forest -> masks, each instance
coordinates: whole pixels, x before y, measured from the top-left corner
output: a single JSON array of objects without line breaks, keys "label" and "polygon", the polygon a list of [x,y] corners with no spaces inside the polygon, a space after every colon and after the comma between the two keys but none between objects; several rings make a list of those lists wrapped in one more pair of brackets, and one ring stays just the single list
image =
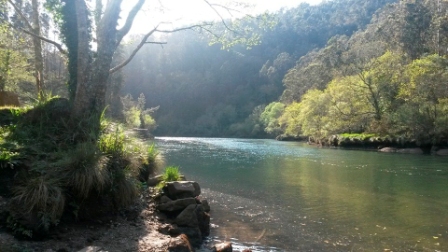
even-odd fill
[{"label": "forest", "polygon": [[[360,133],[413,139],[424,144],[440,144],[447,136],[447,86],[444,82],[448,41],[447,1],[333,0],[316,5],[302,4],[292,9],[286,9],[252,18],[233,21],[241,29],[247,29],[257,33],[258,38],[252,42],[223,44],[211,35],[194,29],[161,35],[162,45],[144,45],[126,67],[114,73],[109,79],[108,98],[109,112],[121,120],[126,120],[122,110],[130,116],[131,103],[136,104],[138,96],[146,101],[141,110],[145,112],[154,134],[161,136],[191,136],[214,137],[271,138],[279,135],[296,137],[305,136],[319,141],[335,134]],[[43,61],[42,83],[35,87],[32,69],[33,46],[31,37],[10,26],[25,27],[22,19],[15,14],[3,26],[1,39],[2,75],[0,89],[14,91],[26,103],[46,93],[66,97],[70,95],[65,85],[69,79],[67,60],[53,45],[44,42],[42,52]],[[129,57],[144,35],[132,34],[127,42],[121,45],[113,60],[118,62]],[[49,17],[42,13],[41,31],[48,36],[50,31]],[[25,14],[31,17],[33,6],[23,6]],[[263,16],[268,16],[271,26],[263,25]],[[138,113],[134,110],[134,122]],[[45,87],[43,93],[38,86]]]},{"label": "forest", "polygon": [[[210,44],[210,37],[202,37],[190,31],[166,36],[168,44],[161,47],[146,47],[123,72],[123,92],[137,96],[143,92],[150,106],[161,106],[154,116],[158,126],[154,134],[160,135],[261,138],[280,135],[293,136],[310,136],[318,142],[334,134],[359,133],[412,139],[420,144],[441,144],[447,138],[447,112],[446,57],[448,45],[448,3],[444,1],[394,1],[390,0],[366,1],[339,0],[329,1],[313,6],[304,3],[296,7],[269,14],[276,22],[272,29],[262,29],[259,43],[252,46],[234,46],[223,50],[219,44]],[[254,22],[247,22],[243,26],[252,26]]]},{"label": "forest", "polygon": [[31,237],[36,233],[44,236],[62,221],[94,218],[129,207],[148,189],[148,178],[157,172],[157,149],[146,141],[151,136],[178,136],[264,138],[306,138],[319,144],[334,140],[337,135],[397,139],[427,148],[447,145],[448,133],[448,26],[448,0],[333,0],[314,5],[303,3],[296,7],[232,20],[222,19],[213,23],[194,24],[168,30],[156,26],[143,34],[130,34],[134,20],[145,4],[145,0],[138,0],[129,11],[120,9],[123,0],[100,1],[60,0],[37,1],[1,0],[0,5],[0,200],[8,199],[8,208],[0,208],[0,222],[16,235]]}]

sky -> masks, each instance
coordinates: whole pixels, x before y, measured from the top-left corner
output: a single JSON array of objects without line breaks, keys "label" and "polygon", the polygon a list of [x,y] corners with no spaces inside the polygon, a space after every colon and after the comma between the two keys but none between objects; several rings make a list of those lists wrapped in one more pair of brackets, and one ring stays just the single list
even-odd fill
[{"label": "sky", "polygon": [[[204,0],[149,0],[147,6],[144,7],[139,15],[136,19],[131,33],[144,33],[152,28],[160,22],[169,23],[165,25],[166,29],[194,23],[198,23],[202,21],[217,20],[220,15],[224,18],[238,17],[238,15],[247,14],[256,15],[266,11],[275,12],[283,7],[288,8],[295,7],[304,2],[314,5],[318,4],[323,0],[239,0],[235,1],[223,0],[208,0],[208,3],[228,6],[232,9],[231,13],[225,9],[215,6],[213,10]],[[124,6],[122,6],[126,14],[136,0],[126,0]],[[249,6],[241,6],[246,4]],[[215,11],[219,11],[219,15]]]}]

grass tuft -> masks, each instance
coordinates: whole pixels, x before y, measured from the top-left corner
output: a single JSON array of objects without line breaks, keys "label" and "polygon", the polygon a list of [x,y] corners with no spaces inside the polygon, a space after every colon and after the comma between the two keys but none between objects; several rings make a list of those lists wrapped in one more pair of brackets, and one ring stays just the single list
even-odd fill
[{"label": "grass tuft", "polygon": [[181,175],[179,171],[179,167],[175,166],[170,166],[165,168],[165,171],[163,175],[163,181],[167,182],[178,181],[181,179]]},{"label": "grass tuft", "polygon": [[31,219],[25,216],[33,216],[37,217],[37,221],[32,219],[29,221],[35,223],[27,223],[34,229],[42,229],[48,232],[50,225],[54,225],[58,224],[59,220],[63,213],[65,205],[65,198],[63,190],[60,186],[60,180],[44,175],[28,179],[23,183],[14,187],[13,192],[13,196],[11,200],[11,205],[15,206],[14,214],[16,218],[22,218]]},{"label": "grass tuft", "polygon": [[55,164],[60,170],[64,179],[69,187],[73,189],[77,196],[82,199],[86,199],[92,191],[96,190],[96,191],[101,192],[110,182],[110,176],[106,168],[107,158],[102,156],[95,144],[87,142],[78,144],[74,150],[62,153],[62,159]]}]

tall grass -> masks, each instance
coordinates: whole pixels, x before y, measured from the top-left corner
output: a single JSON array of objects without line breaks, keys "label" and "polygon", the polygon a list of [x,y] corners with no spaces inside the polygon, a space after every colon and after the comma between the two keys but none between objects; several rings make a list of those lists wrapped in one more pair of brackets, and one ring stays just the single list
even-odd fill
[{"label": "tall grass", "polygon": [[62,153],[61,159],[54,165],[61,171],[61,175],[64,179],[66,185],[73,190],[77,197],[84,199],[89,198],[90,192],[94,191],[101,192],[110,182],[110,176],[105,166],[107,162],[106,157],[102,156],[95,144],[86,142],[78,144],[75,149]]},{"label": "tall grass", "polygon": [[[17,123],[0,126],[0,165],[15,165],[15,160],[20,160],[20,167],[16,167],[19,174],[24,174],[24,178],[19,180],[13,173],[9,178],[14,183],[12,200],[14,207],[10,209],[12,219],[11,223],[19,223],[32,229],[38,228],[27,220],[39,218],[38,226],[47,229],[53,224],[57,223],[66,207],[76,203],[77,211],[97,211],[87,206],[85,202],[96,202],[97,197],[103,199],[107,202],[113,202],[115,207],[112,211],[128,206],[138,199],[141,170],[149,174],[153,173],[158,153],[154,145],[148,146],[135,139],[128,138],[120,125],[110,122],[101,115],[101,120],[94,116],[74,121],[69,115],[69,102],[63,99],[53,99],[49,101],[37,104],[35,108],[18,112],[11,117],[17,118]],[[12,112],[8,111],[10,117]],[[103,207],[99,204],[97,208]]]},{"label": "tall grass", "polygon": [[14,196],[11,200],[11,205],[12,205],[20,209],[14,213],[23,216],[16,216],[17,219],[23,218],[28,219],[31,218],[26,216],[36,216],[38,219],[38,223],[37,227],[46,231],[49,231],[50,225],[54,225],[58,224],[59,220],[63,213],[65,205],[65,198],[63,190],[60,185],[61,185],[60,180],[43,175],[28,179],[19,185],[15,186],[13,192]]}]

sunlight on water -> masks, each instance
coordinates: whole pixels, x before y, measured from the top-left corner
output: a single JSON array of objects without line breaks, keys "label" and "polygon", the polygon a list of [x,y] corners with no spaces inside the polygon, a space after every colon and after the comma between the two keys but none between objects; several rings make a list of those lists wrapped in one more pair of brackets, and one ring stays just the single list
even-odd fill
[{"label": "sunlight on water", "polygon": [[255,251],[448,251],[448,159],[443,157],[380,153],[371,151],[360,151],[316,148],[299,143],[262,140],[196,138],[156,138],[157,145],[168,165],[178,165],[187,178],[198,181],[203,188],[203,195],[210,200],[212,208],[212,241],[230,241],[237,246],[250,247]]}]

